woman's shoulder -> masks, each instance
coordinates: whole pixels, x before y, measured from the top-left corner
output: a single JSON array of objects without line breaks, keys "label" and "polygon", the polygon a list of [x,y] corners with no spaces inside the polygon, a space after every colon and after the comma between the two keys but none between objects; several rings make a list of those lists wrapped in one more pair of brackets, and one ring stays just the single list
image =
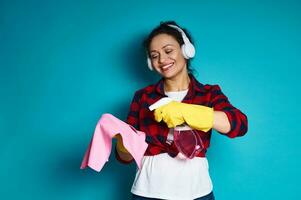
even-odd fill
[{"label": "woman's shoulder", "polygon": [[195,89],[198,90],[202,92],[206,92],[206,93],[214,91],[221,90],[220,86],[217,84],[211,84],[207,83],[205,84],[201,82],[196,78],[192,75],[190,75],[192,81],[192,85],[193,84]]},{"label": "woman's shoulder", "polygon": [[219,84],[205,84],[203,88],[204,88],[204,93],[210,96],[211,96],[211,98],[221,97],[225,95],[222,90]]},{"label": "woman's shoulder", "polygon": [[154,92],[156,87],[156,84],[150,84],[146,86],[137,90],[134,92],[134,96],[139,97],[140,97],[145,94],[150,94]]},{"label": "woman's shoulder", "polygon": [[221,87],[217,84],[207,84],[209,83],[204,84],[197,81],[196,83],[196,87],[194,87],[198,90],[202,92],[209,93],[216,91],[220,91],[221,89]]},{"label": "woman's shoulder", "polygon": [[221,90],[221,87],[217,84],[205,84],[204,87],[205,90],[209,92],[211,91],[220,90]]},{"label": "woman's shoulder", "polygon": [[155,90],[157,86],[157,84],[150,84],[137,90],[136,91],[135,93],[142,94],[149,94],[155,91]]}]

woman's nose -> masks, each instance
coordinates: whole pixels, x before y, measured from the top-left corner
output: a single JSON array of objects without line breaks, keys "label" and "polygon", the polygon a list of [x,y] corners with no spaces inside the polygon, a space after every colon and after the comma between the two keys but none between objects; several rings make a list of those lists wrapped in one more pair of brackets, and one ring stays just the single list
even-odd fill
[{"label": "woman's nose", "polygon": [[165,62],[165,61],[167,57],[166,55],[160,55],[159,58],[159,62],[160,64]]}]

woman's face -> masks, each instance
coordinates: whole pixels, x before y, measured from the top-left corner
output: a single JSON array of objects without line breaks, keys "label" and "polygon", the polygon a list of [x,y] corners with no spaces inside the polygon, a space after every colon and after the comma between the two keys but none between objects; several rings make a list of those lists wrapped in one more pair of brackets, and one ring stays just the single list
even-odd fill
[{"label": "woman's face", "polygon": [[152,64],[154,68],[159,74],[165,78],[172,78],[180,74],[188,73],[187,72],[187,70],[186,61],[182,54],[180,45],[179,44],[176,39],[172,36],[167,34],[159,34],[153,38],[150,44],[150,57]]}]

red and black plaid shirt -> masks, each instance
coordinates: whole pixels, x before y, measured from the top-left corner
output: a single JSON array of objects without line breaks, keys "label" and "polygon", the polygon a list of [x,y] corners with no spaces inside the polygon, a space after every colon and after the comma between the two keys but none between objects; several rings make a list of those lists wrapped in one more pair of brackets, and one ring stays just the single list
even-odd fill
[{"label": "red and black plaid shirt", "polygon": [[[179,154],[174,144],[174,143],[169,144],[166,142],[169,129],[163,121],[159,123],[155,121],[153,111],[150,111],[148,107],[163,97],[165,97],[163,85],[163,78],[157,83],[146,87],[135,92],[130,108],[127,119],[127,123],[133,126],[137,129],[146,133],[146,141],[149,145],[144,155],[155,155],[166,152],[173,157]],[[194,76],[190,74],[190,83],[188,92],[182,102],[186,103],[202,105],[213,108],[216,111],[223,111],[227,116],[231,125],[231,130],[226,135],[231,138],[242,136],[247,132],[248,126],[247,117],[238,109],[231,105],[227,97],[222,92],[218,85],[204,85],[197,81]],[[196,131],[202,139],[205,149],[196,156],[204,157],[208,147],[209,147],[212,129],[207,132],[200,131]]]}]

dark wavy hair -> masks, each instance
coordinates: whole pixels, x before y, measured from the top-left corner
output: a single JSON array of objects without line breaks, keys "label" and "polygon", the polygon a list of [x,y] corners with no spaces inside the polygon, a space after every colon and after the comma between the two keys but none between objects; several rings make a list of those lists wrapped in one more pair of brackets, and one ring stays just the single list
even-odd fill
[{"label": "dark wavy hair", "polygon": [[[181,47],[184,43],[184,41],[182,36],[180,32],[176,29],[172,27],[168,26],[169,25],[175,25],[179,27],[183,30],[187,37],[193,45],[193,41],[190,35],[187,30],[181,27],[174,21],[166,21],[164,22],[160,22],[160,25],[159,25],[153,29],[143,42],[143,47],[144,47],[146,51],[148,56],[150,57],[150,51],[149,53],[150,44],[153,38],[158,35],[161,34],[167,34],[173,37],[180,45]],[[194,73],[194,71],[191,67],[190,61],[192,60],[190,59],[186,59],[188,73]]]}]

